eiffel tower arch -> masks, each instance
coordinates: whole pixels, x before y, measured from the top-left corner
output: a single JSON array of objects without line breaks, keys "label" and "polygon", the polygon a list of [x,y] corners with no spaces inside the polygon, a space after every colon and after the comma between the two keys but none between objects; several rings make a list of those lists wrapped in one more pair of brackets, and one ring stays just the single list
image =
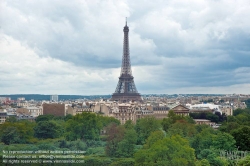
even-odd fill
[{"label": "eiffel tower arch", "polygon": [[123,55],[122,60],[121,71],[118,83],[115,91],[112,95],[111,101],[127,102],[132,101],[137,101],[142,102],[142,98],[140,94],[139,94],[137,90],[134,82],[134,78],[132,75],[131,65],[130,61],[129,46],[129,37],[128,32],[129,34],[129,28],[127,25],[127,20],[124,28],[123,29],[124,34],[123,49]]}]

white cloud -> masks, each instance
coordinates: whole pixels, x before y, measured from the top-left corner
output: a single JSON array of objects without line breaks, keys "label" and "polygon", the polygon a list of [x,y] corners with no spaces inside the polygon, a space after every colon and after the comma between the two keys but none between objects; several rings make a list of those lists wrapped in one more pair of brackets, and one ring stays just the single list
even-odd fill
[{"label": "white cloud", "polygon": [[141,0],[135,1],[129,0],[123,1],[109,0],[111,1],[92,0],[82,1],[78,0],[66,1],[51,1],[47,0],[39,1],[22,0],[24,1],[12,0],[14,1],[1,1],[1,12],[5,14],[0,15],[1,28],[0,71],[1,75],[0,94],[7,93],[49,93],[72,94],[111,94],[115,89],[119,75],[122,55],[123,27],[127,16],[130,29],[130,42],[131,62],[137,88],[141,93],[150,93],[189,92],[206,93],[208,89],[225,93],[233,91],[237,92],[248,91],[250,60],[250,24],[248,16],[250,15],[250,0],[220,0],[216,1],[198,0],[174,0],[166,1],[162,0],[150,1]]},{"label": "white cloud", "polygon": [[[0,72],[4,74],[1,75],[1,93],[42,93],[75,94],[90,94],[94,93],[96,94],[105,92],[108,93],[104,88],[106,87],[111,88],[108,84],[103,86],[104,83],[115,84],[112,82],[116,81],[116,77],[119,73],[116,69],[94,70],[82,67],[74,66],[73,63],[63,61],[49,57],[40,57],[31,49],[27,45],[23,45],[18,41],[10,37],[5,35],[1,35],[1,41],[0,45],[2,49],[0,51]],[[102,86],[93,86],[101,83]]]}]

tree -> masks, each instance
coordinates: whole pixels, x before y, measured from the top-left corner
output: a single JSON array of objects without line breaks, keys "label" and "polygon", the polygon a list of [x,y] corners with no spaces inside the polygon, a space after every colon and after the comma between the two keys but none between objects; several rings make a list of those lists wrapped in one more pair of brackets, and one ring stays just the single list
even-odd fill
[{"label": "tree", "polygon": [[212,146],[216,149],[222,149],[227,151],[231,151],[236,150],[235,144],[236,142],[233,136],[227,133],[225,133],[219,132],[214,138]]},{"label": "tree", "polygon": [[219,128],[220,131],[230,133],[232,130],[240,128],[240,124],[239,124],[236,122],[231,122],[227,123],[223,123]]},{"label": "tree", "polygon": [[105,151],[108,156],[112,157],[116,156],[118,151],[119,145],[118,145],[121,140],[123,140],[125,132],[125,128],[123,126],[119,126],[115,123],[111,123],[106,129],[106,132],[108,136],[107,138],[107,142],[106,146]]},{"label": "tree", "polygon": [[196,156],[200,154],[200,152],[204,149],[208,149],[213,146],[213,141],[216,137],[216,133],[217,135],[219,131],[216,131],[210,127],[206,128],[203,128],[202,131],[194,136],[192,140],[191,138],[191,147],[195,149]]},{"label": "tree", "polygon": [[176,135],[171,137],[167,137],[154,143],[149,149],[144,149],[138,150],[135,154],[135,165],[139,165],[166,166],[176,166],[183,165],[194,166],[195,164],[195,160],[194,149],[191,148],[187,140],[178,135]]},{"label": "tree", "polygon": [[12,123],[17,122],[17,118],[13,116],[11,116],[7,118],[5,122],[9,122]]},{"label": "tree", "polygon": [[64,117],[64,121],[66,121],[70,119],[73,119],[73,115],[69,114],[68,114]]},{"label": "tree", "polygon": [[[35,123],[24,120],[20,121],[14,122],[5,122],[5,123],[0,125],[0,137],[6,141],[3,141],[10,144],[13,143],[29,143],[32,138],[33,138],[34,134],[33,128],[35,124]],[[7,140],[10,139],[9,141]]]},{"label": "tree", "polygon": [[167,116],[168,117],[163,119],[161,124],[162,124],[163,129],[166,131],[168,131],[168,130],[171,126],[173,124],[177,122],[178,121],[186,121],[188,123],[193,123],[193,124],[195,123],[192,117],[185,117],[178,115],[175,114],[173,110],[170,110]]},{"label": "tree", "polygon": [[112,161],[111,162],[110,158],[93,157],[85,157],[84,160],[84,165],[89,166],[108,166],[110,165]]},{"label": "tree", "polygon": [[3,132],[1,136],[1,141],[7,145],[14,143],[18,143],[20,142],[19,133],[17,132],[17,128],[15,127],[9,126],[11,127],[7,127]]},{"label": "tree", "polygon": [[199,133],[203,131],[205,129],[209,128],[211,127],[205,124],[200,124],[202,125],[195,125],[196,131]]},{"label": "tree", "polygon": [[125,158],[123,159],[119,159],[118,161],[112,162],[110,166],[133,166],[134,164],[134,159],[132,158]]},{"label": "tree", "polygon": [[238,123],[238,119],[234,116],[227,116],[227,122],[234,122]]},{"label": "tree", "polygon": [[234,138],[235,138],[236,142],[236,146],[240,148],[238,149],[245,151],[245,150],[249,151],[250,149],[250,127],[246,126],[244,126],[240,128],[232,131],[231,133]]},{"label": "tree", "polygon": [[108,117],[100,115],[97,115],[98,121],[100,121],[101,122],[103,127],[105,127],[112,123],[116,123],[118,126],[120,123],[120,121],[119,120],[114,118],[115,117]]},{"label": "tree", "polygon": [[145,145],[144,143],[144,148],[147,149],[151,148],[153,144],[160,140],[162,140],[165,136],[163,132],[164,131],[159,131],[161,130],[153,132],[152,132],[146,141]]},{"label": "tree", "polygon": [[183,137],[193,137],[196,133],[195,125],[193,124],[191,124],[184,120],[180,120],[175,123],[171,125],[167,132],[167,135],[174,135],[178,134],[182,136]]},{"label": "tree", "polygon": [[124,125],[125,128],[128,129],[134,129],[135,125],[133,124],[132,120],[127,120]]},{"label": "tree", "polygon": [[203,160],[198,160],[195,162],[195,166],[210,166],[209,161],[205,159],[201,159]]},{"label": "tree", "polygon": [[142,145],[143,144],[144,144],[146,139],[149,137],[150,133],[154,131],[159,130],[161,126],[160,127],[160,123],[154,118],[156,117],[149,116],[145,116],[147,117],[138,120],[135,127],[136,129],[137,135],[138,133],[138,138],[137,143]]},{"label": "tree", "polygon": [[226,120],[227,118],[225,113],[222,113],[222,114],[219,112],[215,112],[215,115],[217,115],[219,119],[219,122],[222,122]]},{"label": "tree", "polygon": [[209,161],[210,165],[223,166],[229,165],[227,161],[223,158],[218,157],[218,156],[214,150],[210,149],[203,149],[199,155],[198,156],[199,159],[205,159]]},{"label": "tree", "polygon": [[211,122],[215,122],[218,123],[219,122],[219,118],[218,115],[211,113],[207,113],[207,116],[206,116],[208,120],[211,120]]},{"label": "tree", "polygon": [[[240,114],[247,113],[245,114],[250,114],[250,106],[249,108],[243,109],[241,109],[239,108],[233,111],[233,115],[236,116]],[[249,99],[249,101],[250,101],[250,100]]]},{"label": "tree", "polygon": [[100,132],[100,131],[103,127],[102,121],[100,121],[101,118],[97,115],[93,113],[87,112],[83,112],[82,114],[78,114],[73,117],[73,118],[66,121],[66,131],[65,136],[67,140],[71,140],[72,141],[77,139],[92,140],[99,140]]},{"label": "tree", "polygon": [[54,115],[40,115],[35,119],[36,123],[37,123],[41,121],[48,121],[53,119],[54,117]]},{"label": "tree", "polygon": [[197,124],[196,123],[193,118],[189,116],[185,116],[184,119],[187,123],[193,124]]},{"label": "tree", "polygon": [[219,112],[214,114],[210,112],[207,113],[203,112],[201,113],[191,113],[189,114],[192,118],[197,119],[207,119],[212,121],[213,122],[219,123],[217,122],[222,121],[226,120],[226,118],[225,114],[221,115]]},{"label": "tree", "polygon": [[66,123],[66,126],[65,124],[66,131],[65,136],[66,140],[71,141],[72,141],[82,138],[81,129],[81,123],[79,123],[73,119],[69,119]]},{"label": "tree", "polygon": [[245,113],[241,113],[243,114],[238,114],[236,117],[238,121],[239,122],[241,123],[239,124],[244,124],[244,123],[249,121],[250,119],[250,115],[249,115]]},{"label": "tree", "polygon": [[249,166],[250,164],[250,155],[249,155],[245,157],[241,159],[240,159],[237,165],[240,166]]},{"label": "tree", "polygon": [[136,143],[137,139],[137,135],[134,129],[128,129],[124,131],[126,132],[125,133],[124,137],[122,141],[118,143],[118,148],[117,157],[131,157],[133,156]]},{"label": "tree", "polygon": [[35,137],[44,139],[51,138],[57,138],[61,136],[62,134],[62,132],[63,128],[55,123],[56,122],[50,121],[41,121],[36,124],[38,125],[34,127],[35,135]]},{"label": "tree", "polygon": [[246,104],[249,111],[250,111],[250,99],[249,99],[245,101]]}]

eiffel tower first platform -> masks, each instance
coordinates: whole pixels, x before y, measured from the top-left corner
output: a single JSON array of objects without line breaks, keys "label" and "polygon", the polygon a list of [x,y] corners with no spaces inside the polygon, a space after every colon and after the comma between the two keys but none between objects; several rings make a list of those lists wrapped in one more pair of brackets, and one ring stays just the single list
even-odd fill
[{"label": "eiffel tower first platform", "polygon": [[142,102],[142,100],[141,96],[137,91],[134,81],[134,77],[132,75],[131,65],[130,61],[129,46],[129,37],[128,32],[129,34],[129,28],[127,25],[127,20],[124,28],[123,29],[124,34],[123,49],[123,53],[122,62],[121,71],[118,83],[116,88],[115,93],[112,94],[112,96],[111,100],[114,101],[122,102],[137,101]]}]

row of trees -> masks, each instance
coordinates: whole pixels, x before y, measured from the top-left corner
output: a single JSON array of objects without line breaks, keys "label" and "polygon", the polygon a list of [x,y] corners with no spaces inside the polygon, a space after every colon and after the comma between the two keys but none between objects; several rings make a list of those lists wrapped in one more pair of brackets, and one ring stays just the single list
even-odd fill
[{"label": "row of trees", "polygon": [[52,115],[42,115],[37,118],[35,122],[30,122],[25,120],[17,121],[13,118],[8,119],[6,123],[0,125],[0,131],[1,141],[7,145],[15,143],[31,143],[38,139],[49,139],[49,138],[53,139],[63,137],[69,141],[73,141],[78,139],[85,140],[100,140],[100,131],[111,122],[118,124],[121,122],[113,118],[108,117],[104,117],[93,113],[83,112],[85,113],[75,115],[77,116],[68,115],[65,117],[55,117]]},{"label": "row of trees", "polygon": [[[89,165],[181,165],[231,165],[236,164],[236,160],[230,160],[219,155],[221,151],[249,150],[250,146],[249,140],[250,136],[250,131],[249,127],[250,119],[250,113],[248,109],[244,110],[236,110],[233,116],[228,116],[226,121],[223,122],[219,130],[215,130],[206,125],[196,125],[193,119],[188,116],[184,117],[177,115],[172,111],[169,111],[168,117],[162,120],[158,120],[153,117],[148,116],[138,120],[136,124],[129,120],[122,126],[117,119],[86,112],[75,116],[68,115],[65,117],[55,117],[51,115],[47,115],[39,116],[35,122],[9,120],[0,126],[0,137],[2,142],[9,146],[0,145],[0,151],[3,149],[15,150],[19,149],[48,150],[78,150],[86,150],[86,162]],[[237,163],[243,163],[243,159]]]},{"label": "row of trees", "polygon": [[125,125],[119,125],[111,124],[108,128],[107,133],[108,135],[106,149],[106,155],[113,157],[134,157],[135,161],[135,165],[201,165],[205,163],[213,165],[226,165],[234,161],[229,161],[225,158],[221,158],[219,154],[221,150],[230,151],[236,150],[236,142],[233,136],[227,133],[215,130],[206,125],[195,125],[191,117],[184,117],[176,115],[171,111],[170,111],[167,118],[160,121],[152,117],[147,117],[138,120],[134,126],[130,121],[127,121]]},{"label": "row of trees", "polygon": [[233,112],[233,116],[229,116],[227,117],[227,121],[223,122],[219,129],[221,131],[229,134],[233,136],[236,141],[236,146],[237,146],[239,150],[248,151],[250,151],[250,108],[245,108],[247,109],[238,109]]},{"label": "row of trees", "polygon": [[225,121],[227,118],[224,112],[222,115],[220,112],[215,112],[215,114],[208,112],[204,112],[202,113],[191,113],[188,115],[194,119],[207,119],[212,121],[210,122],[214,122],[217,123]]}]

